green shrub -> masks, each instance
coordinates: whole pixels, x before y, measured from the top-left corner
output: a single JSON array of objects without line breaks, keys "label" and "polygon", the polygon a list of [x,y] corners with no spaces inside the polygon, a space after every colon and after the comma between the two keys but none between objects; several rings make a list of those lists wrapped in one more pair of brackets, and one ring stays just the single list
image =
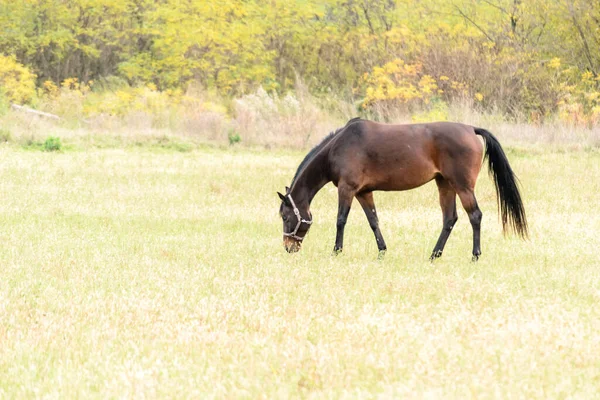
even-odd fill
[{"label": "green shrub", "polygon": [[229,131],[228,136],[229,144],[232,145],[241,142],[241,137],[238,132],[232,129],[232,130]]},{"label": "green shrub", "polygon": [[62,150],[62,143],[60,138],[58,137],[51,136],[46,139],[46,140],[43,147],[45,152],[46,151],[51,152],[58,151]]}]

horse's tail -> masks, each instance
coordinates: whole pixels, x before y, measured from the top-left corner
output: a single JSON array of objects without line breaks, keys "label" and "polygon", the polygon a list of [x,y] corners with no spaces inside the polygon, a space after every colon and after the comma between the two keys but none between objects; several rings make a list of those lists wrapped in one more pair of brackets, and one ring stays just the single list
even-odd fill
[{"label": "horse's tail", "polygon": [[503,231],[507,232],[507,225],[509,225],[510,229],[524,239],[528,236],[528,229],[525,211],[520,193],[517,184],[517,179],[499,142],[489,131],[479,128],[474,128],[475,133],[483,137],[486,145],[484,160],[488,159],[489,173],[494,181],[496,190],[498,205],[501,216],[503,227]]}]

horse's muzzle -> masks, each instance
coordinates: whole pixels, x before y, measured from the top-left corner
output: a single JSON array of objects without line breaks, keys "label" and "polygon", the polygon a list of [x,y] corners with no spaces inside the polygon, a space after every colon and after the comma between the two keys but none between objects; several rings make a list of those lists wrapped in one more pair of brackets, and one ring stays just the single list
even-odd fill
[{"label": "horse's muzzle", "polygon": [[283,240],[285,249],[289,253],[293,253],[298,252],[301,248],[301,242],[286,236],[285,236]]}]

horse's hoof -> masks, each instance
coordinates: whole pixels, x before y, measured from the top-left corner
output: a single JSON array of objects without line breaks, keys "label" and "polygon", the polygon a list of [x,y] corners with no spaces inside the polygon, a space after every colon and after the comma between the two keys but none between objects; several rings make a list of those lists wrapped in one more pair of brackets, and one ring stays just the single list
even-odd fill
[{"label": "horse's hoof", "polygon": [[335,256],[339,255],[342,251],[342,249],[335,249],[333,250],[331,255],[334,256]]},{"label": "horse's hoof", "polygon": [[386,250],[384,249],[385,250],[380,250],[378,254],[378,260],[383,260],[385,256]]},{"label": "horse's hoof", "polygon": [[438,250],[434,252],[433,252],[429,259],[431,263],[432,262],[436,260],[436,259],[441,257],[442,255],[442,250]]},{"label": "horse's hoof", "polygon": [[472,258],[472,262],[477,262],[479,258],[479,255],[473,255]]}]

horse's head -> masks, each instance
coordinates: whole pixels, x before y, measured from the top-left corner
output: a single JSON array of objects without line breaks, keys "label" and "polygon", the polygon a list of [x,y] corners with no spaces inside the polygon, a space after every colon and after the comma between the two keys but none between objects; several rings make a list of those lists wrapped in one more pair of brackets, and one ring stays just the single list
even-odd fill
[{"label": "horse's head", "polygon": [[307,233],[312,223],[312,217],[307,207],[303,207],[307,209],[299,209],[292,198],[288,188],[286,188],[286,196],[278,192],[279,197],[282,201],[279,211],[283,221],[283,240],[286,251],[290,253],[299,251],[303,240]]}]

